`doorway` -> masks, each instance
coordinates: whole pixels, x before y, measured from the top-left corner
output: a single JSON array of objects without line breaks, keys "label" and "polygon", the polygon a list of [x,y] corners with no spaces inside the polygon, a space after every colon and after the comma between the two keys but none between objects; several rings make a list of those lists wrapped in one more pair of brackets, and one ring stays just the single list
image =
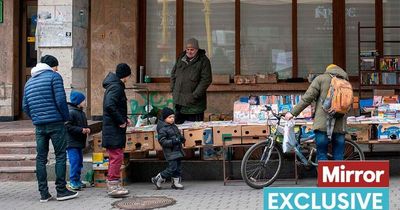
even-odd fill
[{"label": "doorway", "polygon": [[[22,103],[24,89],[25,84],[31,76],[31,69],[36,65],[37,61],[36,38],[35,33],[36,35],[37,18],[38,4],[38,0],[23,0],[22,3],[21,14],[22,12],[21,29],[21,56],[20,77],[20,100]],[[22,104],[20,103],[21,108],[19,118],[22,119],[30,119],[23,113]]]}]

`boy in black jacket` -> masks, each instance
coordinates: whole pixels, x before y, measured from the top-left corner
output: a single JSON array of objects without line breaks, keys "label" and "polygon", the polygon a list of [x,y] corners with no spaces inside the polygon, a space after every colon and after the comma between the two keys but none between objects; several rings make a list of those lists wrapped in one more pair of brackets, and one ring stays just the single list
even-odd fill
[{"label": "boy in black jacket", "polygon": [[164,154],[165,158],[168,162],[168,166],[165,170],[161,172],[156,176],[151,178],[152,183],[154,183],[157,189],[161,189],[161,183],[166,181],[164,180],[171,177],[172,181],[171,187],[174,189],[182,189],[184,188],[181,182],[181,160],[184,156],[182,145],[185,141],[178,128],[174,123],[175,119],[174,111],[167,107],[162,110],[162,116],[157,125],[158,140],[163,149]]},{"label": "boy in black jacket", "polygon": [[91,132],[88,127],[87,120],[86,116],[82,109],[84,108],[85,104],[85,97],[82,93],[75,91],[71,91],[70,98],[71,102],[69,104],[68,102],[70,118],[66,123],[67,133],[67,149],[68,157],[70,164],[70,182],[69,187],[73,190],[79,190],[85,186],[80,179],[81,174],[81,170],[83,166],[83,160],[82,149],[85,148],[87,135]]}]

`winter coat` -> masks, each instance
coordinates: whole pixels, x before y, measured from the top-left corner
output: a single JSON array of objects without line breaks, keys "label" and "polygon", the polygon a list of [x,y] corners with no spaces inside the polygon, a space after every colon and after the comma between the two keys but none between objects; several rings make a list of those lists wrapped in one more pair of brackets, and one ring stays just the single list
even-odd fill
[{"label": "winter coat", "polygon": [[184,137],[182,137],[178,128],[175,124],[168,124],[163,121],[164,120],[159,120],[157,126],[158,140],[163,149],[163,152],[166,160],[175,160],[181,158],[183,158],[185,155],[182,147],[182,143],[180,143],[180,139]]},{"label": "winter coat", "polygon": [[[325,73],[315,78],[304,95],[303,95],[301,100],[299,104],[295,106],[291,112],[294,116],[298,116],[301,112],[303,110],[313,102],[315,101],[316,103],[314,122],[313,129],[326,132],[327,130],[327,123],[328,115],[322,108],[322,101],[324,101],[327,95],[327,93],[330,87],[331,78],[330,74],[335,75],[341,78],[348,80],[348,75],[344,70],[339,67],[335,67],[335,68],[325,71]],[[335,124],[333,132],[336,133],[345,133],[346,129],[346,116],[335,118]]]},{"label": "winter coat", "polygon": [[106,77],[103,82],[103,88],[106,89],[104,94],[103,105],[103,116],[102,139],[102,146],[106,148],[114,149],[119,148],[124,148],[126,141],[126,128],[120,128],[119,126],[127,122],[127,100],[125,92],[125,86],[123,82],[117,77],[115,73],[109,73]]},{"label": "winter coat", "polygon": [[187,61],[186,53],[184,52],[179,56],[175,65],[171,73],[171,87],[173,98],[174,104],[182,105],[181,114],[198,114],[202,113],[206,110],[207,106],[207,102],[206,91],[212,81],[212,75],[210,61],[205,54],[205,50],[199,49],[197,54],[195,58],[191,61]]},{"label": "winter coat", "polygon": [[87,135],[82,133],[83,129],[84,128],[88,128],[88,125],[86,116],[82,109],[83,108],[80,108],[75,105],[69,103],[69,109],[70,119],[65,123],[67,131],[66,140],[67,138],[67,146],[68,148],[72,147],[77,148],[85,148],[86,144]]},{"label": "winter coat", "polygon": [[69,114],[63,82],[63,80],[60,74],[52,70],[52,68],[46,64],[42,63],[38,63],[31,71],[31,77],[25,85],[23,100],[23,111],[31,118],[34,125],[41,125],[56,122],[64,122],[68,120]]}]

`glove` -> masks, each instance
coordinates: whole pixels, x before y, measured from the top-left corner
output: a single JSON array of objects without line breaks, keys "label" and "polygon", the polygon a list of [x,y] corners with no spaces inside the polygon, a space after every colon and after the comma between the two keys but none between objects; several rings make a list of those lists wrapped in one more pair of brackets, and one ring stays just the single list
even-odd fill
[{"label": "glove", "polygon": [[180,145],[181,143],[180,139],[179,138],[175,138],[177,139],[172,140],[172,144],[175,145]]},{"label": "glove", "polygon": [[180,141],[183,145],[186,141],[186,139],[182,136],[180,136]]}]

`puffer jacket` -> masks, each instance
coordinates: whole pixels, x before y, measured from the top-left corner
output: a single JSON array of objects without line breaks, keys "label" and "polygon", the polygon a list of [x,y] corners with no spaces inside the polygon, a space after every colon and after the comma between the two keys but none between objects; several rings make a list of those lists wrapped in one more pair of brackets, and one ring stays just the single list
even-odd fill
[{"label": "puffer jacket", "polygon": [[102,143],[103,147],[112,149],[123,148],[125,147],[126,139],[126,128],[120,128],[119,126],[127,122],[127,100],[125,92],[125,86],[123,82],[117,77],[115,73],[110,73],[106,77],[103,82],[103,88],[106,89],[104,94],[103,105],[103,114]]},{"label": "puffer jacket", "polygon": [[34,125],[39,125],[57,122],[66,122],[69,118],[69,113],[67,105],[66,96],[63,83],[63,79],[59,73],[53,71],[51,67],[43,63],[38,63],[31,71],[31,77],[25,85],[23,100],[23,111],[31,118]]},{"label": "puffer jacket", "polygon": [[168,124],[163,121],[164,120],[159,120],[157,126],[158,140],[163,149],[163,152],[166,160],[174,160],[185,157],[185,154],[182,147],[182,143],[180,143],[180,139],[184,137],[182,137],[178,128],[175,124]]},{"label": "puffer jacket", "polygon": [[84,128],[88,128],[88,125],[86,116],[82,109],[83,108],[80,108],[75,105],[69,103],[69,108],[70,118],[65,124],[67,131],[67,136],[66,134],[67,142],[67,147],[69,148],[73,147],[74,148],[85,148],[86,144],[87,135],[82,133],[83,129]]},{"label": "puffer jacket", "polygon": [[[294,116],[298,116],[301,112],[303,110],[313,102],[316,101],[315,115],[314,120],[313,129],[325,132],[327,131],[327,125],[328,115],[322,108],[322,101],[324,101],[327,95],[327,93],[330,87],[331,77],[330,75],[335,75],[341,78],[348,80],[348,76],[346,72],[340,67],[337,66],[325,71],[325,73],[315,78],[302,98],[299,104],[295,106],[291,112]],[[346,116],[335,118],[335,124],[333,132],[336,133],[345,133],[346,129]]]},{"label": "puffer jacket", "polygon": [[205,111],[207,107],[207,100],[206,91],[212,81],[212,75],[210,61],[205,54],[205,50],[199,49],[196,56],[193,60],[188,62],[186,58],[186,53],[182,52],[178,58],[176,63],[171,73],[171,87],[173,98],[174,104],[180,105],[182,106],[181,113],[184,114],[199,114]]}]

